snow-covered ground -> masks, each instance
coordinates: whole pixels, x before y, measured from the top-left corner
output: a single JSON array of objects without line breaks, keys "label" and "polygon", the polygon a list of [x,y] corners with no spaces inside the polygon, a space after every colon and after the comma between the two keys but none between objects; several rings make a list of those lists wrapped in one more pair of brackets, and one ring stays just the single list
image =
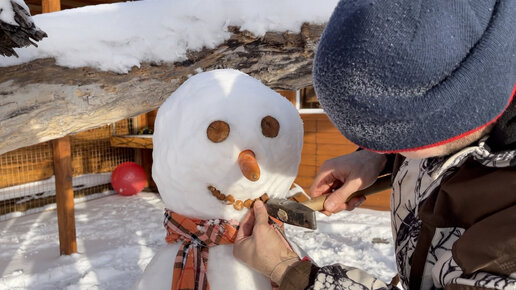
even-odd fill
[{"label": "snow-covered ground", "polygon": [[[75,213],[78,245],[78,253],[70,256],[59,256],[56,211],[46,211],[31,215],[11,219],[0,223],[0,289],[129,289],[142,272],[157,250],[165,244],[164,238],[165,232],[162,226],[163,204],[158,195],[144,192],[134,196],[126,197],[114,195],[83,203],[77,204]],[[329,217],[318,215],[318,230],[314,231],[287,226],[286,231],[291,240],[299,244],[319,265],[339,262],[363,268],[385,281],[389,281],[395,273],[394,254],[388,212],[359,209],[352,212],[344,212]]]}]

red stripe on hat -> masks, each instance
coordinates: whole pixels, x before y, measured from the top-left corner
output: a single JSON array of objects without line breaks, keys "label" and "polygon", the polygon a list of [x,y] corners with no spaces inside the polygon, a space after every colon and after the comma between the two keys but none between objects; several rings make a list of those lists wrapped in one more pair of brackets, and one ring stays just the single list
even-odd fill
[{"label": "red stripe on hat", "polygon": [[428,145],[412,148],[398,150],[390,151],[380,151],[367,148],[360,146],[362,148],[366,150],[378,153],[387,154],[414,151],[431,148],[431,147],[435,147],[452,142],[467,136],[480,130],[492,124],[498,120],[503,114],[506,110],[512,101],[516,93],[516,82],[510,98],[506,106],[503,111],[492,120],[487,123],[476,128],[461,134],[445,140],[435,143]]}]

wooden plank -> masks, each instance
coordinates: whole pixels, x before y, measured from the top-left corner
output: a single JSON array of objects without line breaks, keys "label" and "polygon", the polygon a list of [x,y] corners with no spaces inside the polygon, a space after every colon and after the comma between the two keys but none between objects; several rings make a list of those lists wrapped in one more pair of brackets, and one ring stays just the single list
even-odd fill
[{"label": "wooden plank", "polygon": [[59,139],[53,140],[54,170],[55,174],[56,194],[56,200],[58,221],[60,248],[60,255],[69,255],[77,252],[76,234],[74,212],[74,196],[72,180],[71,152],[70,139],[71,137],[67,136]]},{"label": "wooden plank", "polygon": [[324,113],[318,113],[314,114],[301,114],[301,118],[304,120],[313,120],[317,121],[320,120],[329,121],[328,116]]},{"label": "wooden plank", "polygon": [[307,132],[317,132],[317,121],[315,120],[309,120],[302,119],[303,121],[304,131],[305,135]]},{"label": "wooden plank", "polygon": [[113,128],[110,126],[103,126],[101,127],[84,131],[77,133],[72,135],[72,142],[77,141],[96,141],[100,139],[108,139],[113,133]]},{"label": "wooden plank", "polygon": [[340,133],[337,129],[333,132],[325,131],[316,133],[317,142],[320,144],[333,144],[350,145],[354,145],[354,144],[342,135]]},{"label": "wooden plank", "polygon": [[317,151],[317,145],[315,144],[305,143],[307,144],[303,144],[302,153],[303,154],[313,154],[315,155]]},{"label": "wooden plank", "polygon": [[312,166],[316,165],[316,153],[317,145],[315,144],[303,144],[303,146],[301,154],[301,165],[312,165]]},{"label": "wooden plank", "polygon": [[50,178],[54,173],[52,160],[46,160],[39,162],[33,162],[24,160],[24,162],[20,164],[4,165],[0,166],[0,188],[8,187],[31,182]]},{"label": "wooden plank", "polygon": [[152,178],[152,161],[153,163],[152,156],[152,150],[150,149],[138,149],[141,150],[141,164],[146,174],[147,180],[146,186],[144,187],[149,188],[153,190],[158,188],[157,187]]},{"label": "wooden plank", "polygon": [[41,14],[42,13],[42,9],[41,5],[37,5],[28,3],[26,3],[29,8],[31,15]]},{"label": "wooden plank", "polygon": [[300,186],[308,193],[308,191],[313,181],[313,178],[307,177],[303,177],[299,176],[295,179],[294,183],[298,184]]},{"label": "wooden plank", "polygon": [[42,0],[42,12],[45,13],[53,12],[62,10],[61,9],[61,4],[60,0]]},{"label": "wooden plank", "polygon": [[316,165],[319,169],[325,161],[342,155],[344,154],[336,154],[338,155],[332,154],[334,155],[318,155],[316,159]]},{"label": "wooden plank", "polygon": [[154,125],[157,114],[157,109],[152,111],[151,111],[147,113],[147,117],[148,125],[150,129],[154,130]]},{"label": "wooden plank", "polygon": [[339,132],[338,130],[330,120],[326,118],[327,119],[324,119],[318,120],[317,124],[317,128],[318,132],[335,132],[335,131]]},{"label": "wooden plank", "polygon": [[276,90],[277,92],[286,98],[295,106],[296,104],[296,91],[288,90]]},{"label": "wooden plank", "polygon": [[348,154],[355,151],[357,147],[356,146],[348,145],[343,145],[323,144],[318,144],[317,147],[317,153],[316,151],[317,156],[317,160],[322,159],[326,159]]},{"label": "wooden plank", "polygon": [[54,175],[53,167],[52,146],[49,142],[22,148],[0,155],[0,188],[8,187],[35,181],[49,178]]},{"label": "wooden plank", "polygon": [[[152,149],[153,147],[152,138],[150,137],[144,137],[136,135],[123,135],[121,136],[113,136],[110,138],[111,146],[116,147],[138,148],[145,149]],[[145,135],[148,136],[150,135]]]},{"label": "wooden plank", "polygon": [[365,208],[377,210],[388,211],[390,210],[390,200],[391,190],[387,190],[380,192],[366,197],[366,201],[359,207],[364,208]]},{"label": "wooden plank", "polygon": [[302,154],[301,156],[301,160],[300,165],[305,165],[314,166],[318,163],[316,163],[316,158],[315,154]]},{"label": "wooden plank", "polygon": [[307,165],[301,164],[298,171],[298,176],[301,177],[307,177],[314,178],[317,172],[317,167],[313,165]]},{"label": "wooden plank", "polygon": [[317,155],[321,155],[328,156],[326,155],[338,156],[350,153],[355,151],[358,147],[355,145],[350,145],[328,144],[317,144],[317,149],[316,153]]},{"label": "wooden plank", "polygon": [[303,143],[306,144],[315,144],[316,142],[316,134],[312,132],[305,132],[303,139]]},{"label": "wooden plank", "polygon": [[146,127],[148,127],[148,121],[147,114],[145,113],[143,114],[141,114],[134,118],[136,121],[134,127],[136,130],[137,131]]}]

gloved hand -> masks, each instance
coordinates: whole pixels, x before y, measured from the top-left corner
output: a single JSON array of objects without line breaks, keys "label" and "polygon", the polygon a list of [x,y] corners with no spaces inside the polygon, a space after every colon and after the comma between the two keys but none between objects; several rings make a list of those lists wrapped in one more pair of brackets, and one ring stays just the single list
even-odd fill
[{"label": "gloved hand", "polygon": [[268,215],[265,206],[260,200],[256,200],[252,209],[247,214],[241,222],[234,245],[233,252],[234,256],[250,267],[270,278],[274,282],[279,285],[288,268],[301,260],[288,246],[286,242],[277,231],[268,224]]}]

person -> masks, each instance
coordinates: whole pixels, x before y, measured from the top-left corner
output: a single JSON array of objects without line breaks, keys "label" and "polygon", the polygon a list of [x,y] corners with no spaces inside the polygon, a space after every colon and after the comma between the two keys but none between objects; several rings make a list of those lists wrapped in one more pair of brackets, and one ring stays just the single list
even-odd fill
[{"label": "person", "polygon": [[[390,172],[392,177],[391,216],[397,268],[402,288],[410,289],[516,289],[516,103],[513,99],[516,87],[516,0],[460,1],[369,0],[357,1],[340,0],[323,33],[315,56],[313,74],[314,86],[322,107],[342,134],[360,147],[359,151],[324,162],[310,190],[312,196],[330,194],[324,205],[325,214],[354,209],[364,198],[357,198],[344,202],[351,193],[371,185],[379,175]],[[261,202],[256,202],[253,209],[241,222],[234,248],[234,255],[249,266],[268,276],[283,289],[394,289],[398,287],[380,280],[359,269],[341,264],[319,266],[308,259],[302,259],[285,246],[280,236],[268,226],[266,210]]]}]

